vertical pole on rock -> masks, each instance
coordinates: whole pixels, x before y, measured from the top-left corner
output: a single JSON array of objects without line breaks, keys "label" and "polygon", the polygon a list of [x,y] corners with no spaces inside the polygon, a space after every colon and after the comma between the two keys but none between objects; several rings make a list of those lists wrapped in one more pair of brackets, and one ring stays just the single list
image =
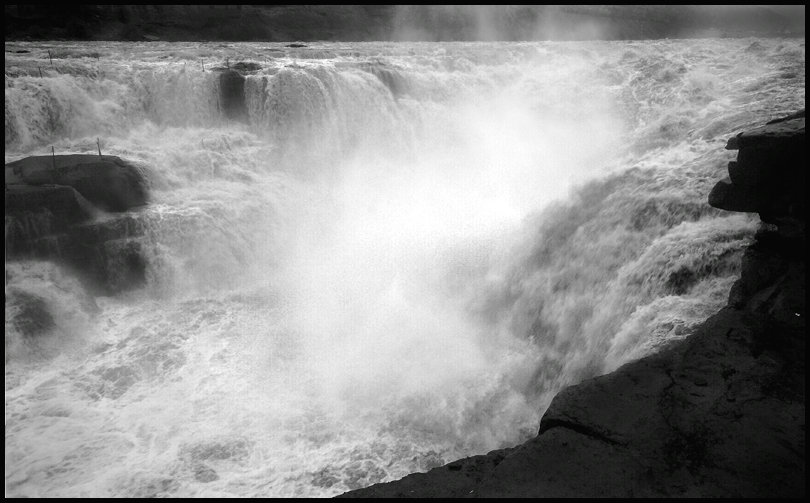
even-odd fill
[{"label": "vertical pole on rock", "polygon": [[41,70],[41,67],[38,67],[39,74],[40,78],[44,78],[43,77]]},{"label": "vertical pole on rock", "polygon": [[99,157],[103,157],[102,156],[100,148],[100,141],[98,137],[97,140],[97,145],[98,149]]},{"label": "vertical pole on rock", "polygon": [[52,51],[48,50],[49,60],[52,67],[53,67],[52,57],[51,52]]},{"label": "vertical pole on rock", "polygon": [[201,67],[203,72],[205,72],[204,63],[204,59],[201,58]]}]

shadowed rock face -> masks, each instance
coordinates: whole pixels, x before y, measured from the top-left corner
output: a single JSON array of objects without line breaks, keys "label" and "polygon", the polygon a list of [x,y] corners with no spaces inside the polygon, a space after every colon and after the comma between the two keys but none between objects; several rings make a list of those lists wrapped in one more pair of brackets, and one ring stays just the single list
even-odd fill
[{"label": "shadowed rock face", "polygon": [[426,473],[409,475],[401,480],[346,493],[343,497],[630,497],[673,496],[704,497],[801,497],[805,496],[805,263],[804,214],[793,210],[806,196],[804,183],[789,184],[805,170],[803,117],[777,123],[779,133],[768,127],[741,134],[729,144],[743,152],[749,148],[765,149],[750,156],[742,155],[733,169],[757,170],[756,185],[737,185],[738,177],[720,182],[712,192],[710,203],[736,211],[764,210],[760,218],[775,225],[764,226],[743,257],[741,278],[730,291],[729,305],[711,317],[688,338],[656,354],[628,364],[613,372],[567,388],[555,397],[541,421],[538,436],[519,446],[457,461]]},{"label": "shadowed rock face", "polygon": [[772,121],[761,127],[737,135],[729,140],[726,149],[738,150],[737,160],[728,164],[730,178],[716,184],[709,197],[709,203],[713,206],[731,211],[759,212],[763,221],[777,225],[783,233],[788,233],[796,237],[804,235],[806,171],[805,114],[804,110],[790,116]]},{"label": "shadowed rock face", "polygon": [[63,232],[73,225],[91,218],[95,209],[72,187],[55,185],[30,186],[26,185],[6,185],[5,196],[5,245],[6,253],[12,256],[32,251],[32,241],[53,234]]},{"label": "shadowed rock face", "polygon": [[61,234],[48,236],[35,242],[32,256],[43,258],[56,258],[78,270],[83,278],[92,286],[108,294],[115,293],[142,286],[146,283],[147,260],[145,256],[146,240],[144,236],[145,228],[140,220],[132,216],[123,216],[98,222],[88,222],[75,226]]},{"label": "shadowed rock face", "polygon": [[245,102],[245,95],[244,91],[245,77],[235,70],[226,70],[221,73],[219,78],[220,90],[220,107],[223,114],[230,119],[243,121],[247,121],[247,110]]},{"label": "shadowed rock face", "polygon": [[144,205],[148,202],[148,193],[147,184],[144,176],[137,167],[115,156],[77,155],[62,155],[58,156],[32,156],[7,164],[5,172],[5,185],[30,185],[57,184],[71,187],[93,204],[103,210],[118,212]]},{"label": "shadowed rock face", "polygon": [[119,213],[136,209],[148,202],[147,180],[136,166],[113,156],[66,155],[29,157],[6,165],[5,178],[5,218],[7,259],[40,259],[57,260],[75,269],[90,286],[105,293],[113,293],[142,285],[145,281],[146,260],[143,254],[144,225],[132,214],[100,216],[102,211]]}]

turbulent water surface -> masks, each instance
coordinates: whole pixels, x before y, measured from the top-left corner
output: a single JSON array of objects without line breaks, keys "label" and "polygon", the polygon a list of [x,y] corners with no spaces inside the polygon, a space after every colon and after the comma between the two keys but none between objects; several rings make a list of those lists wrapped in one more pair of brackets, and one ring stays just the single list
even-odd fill
[{"label": "turbulent water surface", "polygon": [[[535,434],[540,416],[560,387],[608,371],[682,337],[724,303],[756,221],[709,208],[705,198],[731,158],[724,141],[738,131],[805,106],[805,40],[726,39],[643,42],[392,44],[314,44],[300,49],[273,44],[91,43],[5,43],[5,162],[29,155],[96,152],[97,137],[104,152],[132,160],[148,171],[153,202],[133,215],[147,228],[148,286],[109,297],[93,295],[70,271],[53,262],[17,261],[6,264],[6,291],[13,288],[43,298],[55,322],[44,337],[22,337],[11,305],[5,305],[5,485],[7,496],[327,496],[430,468],[458,458],[517,444]],[[215,67],[257,62],[245,83],[246,118],[227,118]]]}]

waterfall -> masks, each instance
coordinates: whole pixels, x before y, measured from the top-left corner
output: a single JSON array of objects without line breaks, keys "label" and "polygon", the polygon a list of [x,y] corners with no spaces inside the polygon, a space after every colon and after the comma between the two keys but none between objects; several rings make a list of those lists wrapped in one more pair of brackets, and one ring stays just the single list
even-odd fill
[{"label": "waterfall", "polygon": [[149,171],[151,204],[130,214],[145,249],[146,285],[117,295],[94,295],[60,261],[23,260],[6,263],[6,495],[35,496],[328,496],[520,442],[532,436],[549,401],[564,386],[608,371],[683,338],[725,302],[757,223],[749,217],[722,214],[706,205],[706,195],[732,156],[722,150],[726,139],[745,126],[801,108],[804,102],[804,40],[758,39],[759,51],[747,51],[752,39],[633,42],[452,43],[318,43],[302,49],[263,43],[6,43],[30,52],[6,52],[5,123],[6,163],[30,155],[95,152],[96,145]]}]

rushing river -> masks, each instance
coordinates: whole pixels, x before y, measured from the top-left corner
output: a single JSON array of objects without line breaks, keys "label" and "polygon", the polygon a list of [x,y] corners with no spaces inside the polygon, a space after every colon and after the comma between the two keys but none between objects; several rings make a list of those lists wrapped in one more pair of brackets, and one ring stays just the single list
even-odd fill
[{"label": "rushing river", "polygon": [[[524,441],[535,434],[543,411],[560,387],[606,372],[680,338],[724,304],[759,219],[712,210],[705,199],[734,155],[723,149],[728,136],[805,106],[805,48],[803,39],[727,39],[636,42],[522,43],[318,43],[295,49],[282,44],[100,43],[5,43],[5,158],[97,151],[131,160],[148,171],[153,201],[133,215],[145,224],[148,285],[113,296],[93,296],[69,270],[49,261],[6,262],[6,286],[44,298],[56,324],[45,336],[22,337],[7,303],[5,329],[5,484],[7,496],[329,496]],[[245,118],[227,118],[215,67],[256,62],[245,83]]]}]

